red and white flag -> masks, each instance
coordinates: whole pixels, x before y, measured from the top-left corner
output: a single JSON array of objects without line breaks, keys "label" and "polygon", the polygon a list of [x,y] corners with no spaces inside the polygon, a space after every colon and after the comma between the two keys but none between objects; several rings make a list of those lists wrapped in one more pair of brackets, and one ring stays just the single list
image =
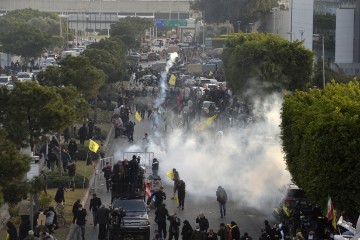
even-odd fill
[{"label": "red and white flag", "polygon": [[151,197],[150,187],[149,183],[146,183],[146,195],[147,197]]},{"label": "red and white flag", "polygon": [[334,213],[334,207],[330,196],[328,196],[327,203],[327,218],[329,222],[333,217]]}]

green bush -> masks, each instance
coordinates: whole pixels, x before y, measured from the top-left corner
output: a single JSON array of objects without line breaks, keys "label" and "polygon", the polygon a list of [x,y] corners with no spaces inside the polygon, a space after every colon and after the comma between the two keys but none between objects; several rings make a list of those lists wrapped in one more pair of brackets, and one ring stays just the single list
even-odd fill
[{"label": "green bush", "polygon": [[43,191],[40,195],[39,200],[39,209],[48,209],[48,208],[50,205],[53,199],[53,197],[49,195],[46,195]]},{"label": "green bush", "polygon": [[[65,184],[67,187],[69,183],[69,176],[67,175],[60,176],[57,174],[49,174],[48,176],[47,183],[47,187],[50,188],[57,188],[63,184]],[[84,176],[80,175],[76,175],[75,178],[75,187],[78,188],[83,188]],[[85,183],[84,187],[87,188],[89,185],[89,180],[86,176],[85,179]]]},{"label": "green bush", "polygon": [[97,104],[97,108],[102,109],[100,110],[113,111],[115,109],[116,105],[116,104],[112,102],[108,107],[106,103],[106,102],[98,102]]},{"label": "green bush", "polygon": [[99,159],[99,155],[98,153],[94,153],[90,151],[89,152],[89,148],[88,145],[83,145],[79,144],[78,147],[77,159],[81,161],[86,161],[88,152],[90,155],[91,153],[92,160],[94,161]]}]

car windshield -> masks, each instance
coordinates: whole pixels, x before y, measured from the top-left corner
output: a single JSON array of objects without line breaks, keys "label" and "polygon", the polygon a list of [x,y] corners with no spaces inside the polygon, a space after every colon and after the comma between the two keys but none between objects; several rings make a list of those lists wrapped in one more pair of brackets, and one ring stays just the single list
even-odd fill
[{"label": "car windshield", "polygon": [[28,74],[22,74],[18,75],[18,78],[30,78],[30,75]]},{"label": "car windshield", "polygon": [[8,82],[8,78],[6,77],[7,78],[1,77],[0,78],[0,83],[4,83]]},{"label": "car windshield", "polygon": [[142,201],[126,200],[117,200],[119,201],[115,201],[113,208],[122,208],[127,212],[146,212],[145,206],[143,202]]},{"label": "car windshield", "polygon": [[203,106],[204,108],[208,108],[211,104],[211,102],[203,102]]}]

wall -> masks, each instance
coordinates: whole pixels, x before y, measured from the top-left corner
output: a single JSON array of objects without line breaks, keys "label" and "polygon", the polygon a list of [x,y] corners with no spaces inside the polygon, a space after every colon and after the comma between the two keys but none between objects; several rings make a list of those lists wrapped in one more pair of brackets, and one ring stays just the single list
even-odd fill
[{"label": "wall", "polygon": [[354,9],[336,9],[336,28],[335,51],[335,63],[352,63],[354,54]]},{"label": "wall", "polygon": [[313,39],[313,26],[314,4],[314,0],[292,0],[290,7],[290,11],[291,27],[290,25],[291,39],[294,40],[304,40],[304,46],[312,51]]}]

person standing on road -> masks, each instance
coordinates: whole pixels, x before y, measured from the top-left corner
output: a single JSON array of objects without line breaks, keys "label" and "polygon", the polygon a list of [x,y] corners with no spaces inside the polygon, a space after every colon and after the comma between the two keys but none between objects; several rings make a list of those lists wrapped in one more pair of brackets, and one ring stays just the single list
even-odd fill
[{"label": "person standing on road", "polygon": [[169,228],[169,236],[168,240],[172,240],[173,238],[173,237],[177,240],[179,239],[179,227],[181,223],[179,218],[177,216],[175,212],[170,216],[168,217],[169,223],[170,221]]},{"label": "person standing on road", "polygon": [[97,211],[99,207],[100,209],[100,207],[102,203],[101,204],[101,199],[98,197],[97,196],[95,192],[93,195],[93,197],[90,201],[90,204],[89,209],[92,213],[93,217],[94,230],[96,228],[97,224]]},{"label": "person standing on road", "polygon": [[190,240],[191,238],[191,234],[192,236],[193,229],[190,224],[188,220],[185,220],[183,223],[182,231],[181,232],[182,240]]},{"label": "person standing on road", "polygon": [[176,192],[178,184],[180,183],[180,177],[178,172],[174,167],[173,169],[173,174],[174,188],[173,186],[174,191],[172,199],[176,198],[175,197]]},{"label": "person standing on road", "polygon": [[206,237],[204,232],[200,230],[200,226],[197,225],[195,229],[192,233],[191,238],[191,240],[205,240],[206,238]]},{"label": "person standing on road", "polygon": [[110,180],[112,172],[112,168],[110,163],[108,162],[106,162],[106,164],[104,168],[102,170],[103,174],[104,172],[104,177],[105,179],[107,192],[109,192],[110,186]]},{"label": "person standing on road", "polygon": [[206,234],[206,239],[209,240],[218,240],[217,234],[212,230],[214,229],[209,229],[209,230]]},{"label": "person standing on road", "polygon": [[184,210],[184,202],[185,198],[186,190],[185,182],[182,180],[180,180],[178,186],[177,184],[178,197],[178,201],[179,203],[178,208],[182,208],[180,209]]},{"label": "person standing on road", "polygon": [[224,223],[220,223],[220,228],[217,233],[217,234],[219,238],[219,240],[228,240],[228,230],[225,224]]},{"label": "person standing on road", "polygon": [[147,152],[148,150],[149,144],[149,140],[148,135],[146,132],[142,141],[143,147],[144,147],[144,151]]},{"label": "person standing on road", "polygon": [[106,151],[107,151],[107,145],[106,147],[102,141],[101,140],[100,149],[99,147],[99,152],[101,160],[102,161],[104,160]]},{"label": "person standing on road", "polygon": [[161,238],[166,239],[167,232],[166,229],[166,220],[169,215],[167,208],[165,203],[162,203],[160,207],[159,206],[155,212],[155,221],[158,225],[158,234],[159,234]]},{"label": "person standing on road", "polygon": [[155,207],[157,208],[161,207],[162,204],[165,199],[166,201],[166,192],[165,194],[164,189],[162,185],[159,190],[155,192],[151,195],[150,199],[153,199],[154,195],[155,197]]},{"label": "person standing on road", "polygon": [[97,222],[99,223],[99,227],[98,240],[104,240],[106,239],[107,225],[110,219],[109,217],[110,211],[108,208],[107,209],[103,203],[100,208],[97,211]]},{"label": "person standing on road", "polygon": [[128,128],[128,140],[129,142],[133,142],[134,141],[133,137],[134,131],[134,127],[136,124],[135,122],[129,121]]},{"label": "person standing on road", "polygon": [[231,239],[234,240],[240,240],[240,230],[236,223],[234,221],[230,221],[232,222],[228,225],[229,229],[229,234],[231,234]]},{"label": "person standing on road", "polygon": [[225,189],[220,186],[218,186],[218,188],[216,192],[217,202],[218,200],[219,205],[221,218],[224,218],[222,217],[226,216],[226,209],[227,195]]},{"label": "person standing on road", "polygon": [[86,216],[87,214],[86,209],[83,208],[81,203],[80,205],[79,203],[77,211],[76,210],[75,215],[73,219],[73,224],[77,223],[75,224],[77,225],[76,234],[76,240],[80,240],[79,233],[81,234],[81,239],[84,240],[85,240],[85,232]]},{"label": "person standing on road", "polygon": [[201,211],[196,219],[196,223],[198,223],[200,227],[200,231],[204,232],[208,232],[207,231],[209,227],[209,222],[207,218],[206,218],[202,212]]},{"label": "person standing on road", "polygon": [[72,209],[73,217],[75,216],[76,212],[79,207],[79,205],[81,201],[81,199],[77,199],[73,205]]}]

